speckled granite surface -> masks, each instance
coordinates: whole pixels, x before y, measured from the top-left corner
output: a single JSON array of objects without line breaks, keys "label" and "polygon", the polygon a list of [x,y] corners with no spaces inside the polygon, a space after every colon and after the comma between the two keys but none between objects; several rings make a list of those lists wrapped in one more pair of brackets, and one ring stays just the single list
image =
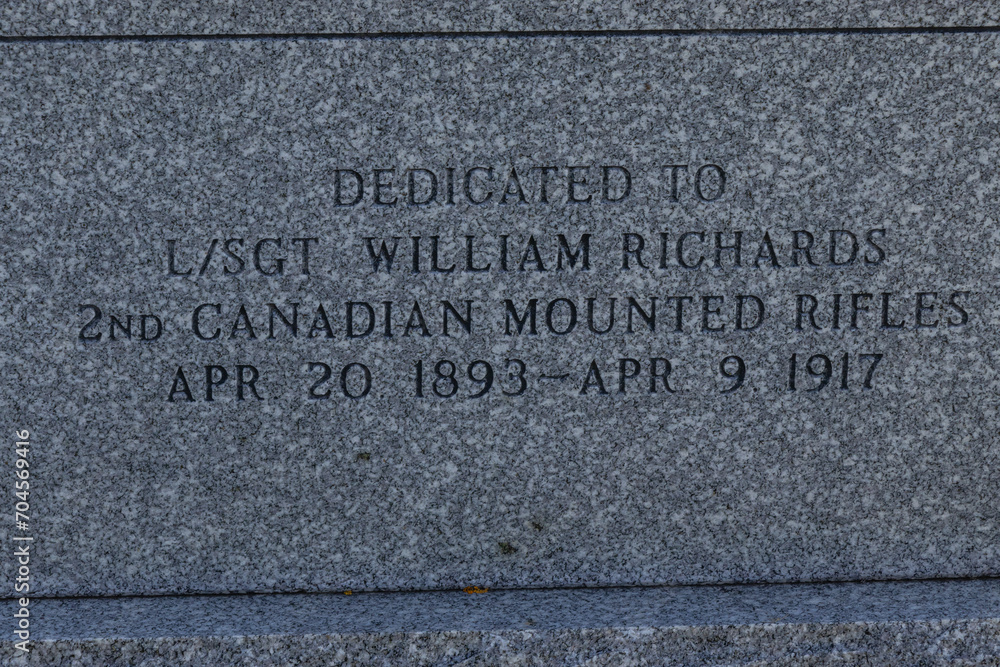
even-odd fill
[{"label": "speckled granite surface", "polygon": [[355,0],[286,0],[280,3],[257,0],[166,1],[96,0],[8,0],[0,10],[0,35],[206,34],[451,31],[554,30],[723,29],[920,27],[935,26],[994,26],[1000,24],[1000,8],[989,0],[919,0],[913,1],[851,0],[843,3],[830,0],[793,1],[709,0],[700,3],[681,0],[610,3],[597,0],[579,0],[570,4],[554,0],[503,2],[476,0],[469,2],[426,2]]},{"label": "speckled granite surface", "polygon": [[490,664],[1000,664],[1000,534],[998,409],[1000,132],[1000,15],[994,2],[457,3],[12,1],[0,10],[0,424],[27,433],[3,468],[23,480],[19,524],[1,522],[0,592],[30,608],[32,655],[19,657],[4,626],[0,664],[149,665]]},{"label": "speckled granite surface", "polygon": [[30,659],[12,659],[9,664],[139,665],[304,665],[381,664],[485,665],[496,664],[557,665],[808,664],[1000,664],[1000,582],[983,580],[849,584],[514,591],[469,595],[461,592],[340,595],[336,594],[44,600],[34,606],[39,637]]},{"label": "speckled granite surface", "polygon": [[584,589],[494,590],[472,594],[458,591],[352,594],[291,594],[52,599],[38,600],[35,605],[38,639],[48,641],[105,638],[151,639],[208,636],[256,636],[434,632],[496,632],[514,630],[541,630],[786,624],[813,625],[844,623],[919,622],[950,620],[987,620],[1000,618],[1000,580],[984,579],[812,584],[647,587]]},{"label": "speckled granite surface", "polygon": [[389,633],[381,635],[344,635],[126,640],[60,641],[40,642],[28,659],[14,658],[10,665],[77,665],[89,667],[171,667],[175,665],[248,666],[313,665],[539,665],[624,667],[658,665],[818,666],[823,665],[933,665],[992,666],[1000,664],[998,638],[1000,623],[994,620],[911,623],[833,624],[822,626],[772,625],[753,626],[567,630],[434,633]]},{"label": "speckled granite surface", "polygon": [[[354,590],[795,581],[997,575],[1000,571],[997,234],[1000,36],[989,34],[425,40],[8,44],[0,46],[2,318],[0,409],[4,423],[31,430],[38,595]],[[396,266],[374,268],[373,251],[398,239]],[[569,262],[589,233],[589,266]],[[355,169],[368,184],[354,206],[351,176]],[[557,166],[543,203],[541,166]],[[671,164],[685,164],[672,200]],[[420,237],[418,274],[412,268],[413,237]]]}]

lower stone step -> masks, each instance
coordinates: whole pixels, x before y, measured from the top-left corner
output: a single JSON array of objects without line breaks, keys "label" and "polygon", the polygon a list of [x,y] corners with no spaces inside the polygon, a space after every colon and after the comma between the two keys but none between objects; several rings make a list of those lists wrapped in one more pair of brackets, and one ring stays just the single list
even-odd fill
[{"label": "lower stone step", "polygon": [[[820,584],[791,584],[494,591],[471,586],[464,591],[239,595],[48,599],[31,601],[29,654],[4,641],[3,664],[56,665],[510,665],[724,665],[929,664],[1000,665],[1000,580],[984,579]],[[9,620],[18,603],[6,600]]]}]

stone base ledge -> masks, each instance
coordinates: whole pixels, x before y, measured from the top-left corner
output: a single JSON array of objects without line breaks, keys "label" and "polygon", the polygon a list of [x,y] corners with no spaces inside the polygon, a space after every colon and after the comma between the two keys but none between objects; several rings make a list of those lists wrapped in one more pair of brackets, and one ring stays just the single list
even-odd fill
[{"label": "stone base ledge", "polygon": [[490,591],[476,595],[458,591],[437,592],[280,594],[114,598],[46,599],[32,602],[32,653],[18,656],[12,642],[4,641],[2,664],[55,665],[425,665],[648,665],[721,664],[725,665],[928,664],[1000,665],[1000,580],[941,581]]}]

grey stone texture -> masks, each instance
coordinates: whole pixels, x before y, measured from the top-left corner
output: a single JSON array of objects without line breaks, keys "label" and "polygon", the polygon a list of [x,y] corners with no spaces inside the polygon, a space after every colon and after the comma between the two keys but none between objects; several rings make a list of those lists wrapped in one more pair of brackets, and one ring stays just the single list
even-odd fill
[{"label": "grey stone texture", "polygon": [[501,2],[486,0],[431,2],[352,0],[287,0],[279,3],[262,0],[195,0],[138,2],[134,0],[8,0],[0,10],[0,35],[95,35],[299,33],[390,33],[423,31],[646,30],[866,28],[993,26],[1000,24],[1000,9],[990,0],[851,0],[843,3],[832,0],[710,0],[695,3],[688,0],[610,2],[584,0],[568,3],[553,0]]},{"label": "grey stone texture", "polygon": [[773,665],[790,667],[828,665],[941,665],[988,666],[1000,664],[997,620],[912,623],[833,624],[820,626],[777,625],[622,629],[616,628],[540,631],[532,630],[485,632],[428,632],[346,635],[251,637],[247,638],[203,637],[168,639],[112,639],[42,641],[28,659],[13,658],[10,665],[37,665],[70,664],[91,667],[166,667],[179,664],[220,666],[335,665],[579,665],[617,667],[656,665]]},{"label": "grey stone texture", "polygon": [[[488,590],[482,594],[454,591],[390,593],[345,593],[50,599],[35,602],[40,640],[77,640],[99,638],[157,639],[208,635],[241,636],[313,635],[355,633],[539,630],[786,624],[809,625],[841,623],[920,622],[1000,618],[1000,581],[987,579],[842,583],[682,586],[617,588]],[[208,628],[205,619],[214,620]]]},{"label": "grey stone texture", "polygon": [[619,589],[503,591],[469,595],[462,592],[224,596],[66,600],[40,600],[34,607],[39,638],[30,659],[15,659],[6,664],[153,665],[197,664],[212,665],[468,664],[587,665],[777,664],[782,665],[869,664],[1000,664],[1000,581],[938,581],[850,584],[674,587]]},{"label": "grey stone texture", "polygon": [[[0,189],[2,422],[31,430],[37,595],[62,596],[678,584],[994,576],[1000,573],[997,234],[1000,36],[960,34],[732,35],[491,39],[296,40],[22,43],[0,44]],[[487,204],[421,205],[372,205],[372,168],[427,169],[472,168],[520,169],[530,201],[500,203],[502,181]],[[588,165],[590,204],[566,203],[565,182],[542,204],[534,165]],[[723,197],[701,202],[684,174],[673,203],[665,164],[722,165],[728,177]],[[346,337],[347,301],[393,302],[393,336]],[[159,314],[165,331],[157,341],[110,339],[110,316]],[[538,335],[505,335],[503,301],[539,300]],[[620,203],[600,202],[599,165],[625,165],[633,175],[631,195]],[[558,233],[574,242],[591,233],[591,270],[555,269]],[[370,189],[358,206],[335,206],[335,169],[363,171]],[[338,371],[352,361],[369,365],[373,390],[361,400],[341,397]],[[473,331],[441,335],[441,300],[475,302]],[[252,245],[279,236],[288,259],[284,276],[253,269]],[[396,268],[372,272],[364,237],[401,237]],[[578,328],[564,336],[546,329],[546,305],[563,297],[579,307]],[[735,330],[738,295],[759,295],[768,314],[754,331]],[[432,395],[437,360],[459,362],[457,399]],[[617,323],[610,334],[593,334],[586,327],[586,298],[595,298],[601,327],[610,296],[617,299]],[[621,270],[623,234],[643,235],[648,269]],[[647,393],[651,357],[671,360],[674,393]],[[238,364],[255,366],[264,400],[235,400]],[[466,371],[474,359],[494,365],[495,388],[478,400]],[[244,271],[217,249],[203,276],[198,272],[211,241],[239,238]],[[310,400],[311,361],[331,365],[330,400]],[[718,364],[731,354],[746,360],[746,383],[731,394]],[[820,329],[795,327],[798,295],[815,295]],[[856,235],[859,252],[837,254],[835,267],[825,253],[835,229]],[[432,336],[403,335],[413,300],[422,303]],[[628,297],[647,310],[659,299],[655,332],[634,312],[633,333],[626,327]],[[278,320],[269,338],[270,303],[287,313],[300,303],[298,337]],[[231,379],[206,403],[204,367],[227,368]],[[167,400],[178,367],[185,368],[195,402]],[[520,269],[529,234],[536,238],[548,270]],[[617,392],[620,358],[640,359],[643,375]],[[792,252],[796,230],[814,236],[816,266]],[[686,262],[706,251],[699,269],[682,269],[670,250],[687,231]],[[431,236],[439,236],[442,265],[458,262],[454,273],[429,272]],[[714,238],[728,244],[743,232],[741,266],[726,249],[714,268]],[[473,236],[483,273],[463,272],[465,236]],[[307,277],[292,238],[315,237]],[[408,270],[410,237],[422,236],[422,272]],[[608,386],[581,395],[593,359]],[[192,314],[201,303],[204,330],[220,337],[204,341],[192,334]],[[691,296],[680,333],[673,331],[677,296]],[[509,374],[514,357],[527,365],[525,394]],[[328,309],[333,338],[315,328],[317,305]],[[503,235],[509,235],[511,271],[498,271]],[[415,361],[424,361],[424,398],[415,398]],[[168,276],[169,240],[175,240],[176,266],[191,275]],[[798,389],[787,389],[791,354],[798,355]],[[87,303],[101,307],[102,321],[87,330]],[[868,390],[862,386],[874,353],[883,355]],[[831,358],[831,380],[817,392],[824,365],[818,354]],[[667,234],[667,267],[658,269],[661,233]],[[842,295],[840,327],[833,328],[834,294]],[[840,389],[843,353],[849,357],[848,390]],[[263,271],[274,268],[272,244],[263,248]],[[257,337],[238,321],[243,304]],[[0,576],[10,582],[14,563],[4,559]],[[563,301],[554,326],[568,327]]]}]

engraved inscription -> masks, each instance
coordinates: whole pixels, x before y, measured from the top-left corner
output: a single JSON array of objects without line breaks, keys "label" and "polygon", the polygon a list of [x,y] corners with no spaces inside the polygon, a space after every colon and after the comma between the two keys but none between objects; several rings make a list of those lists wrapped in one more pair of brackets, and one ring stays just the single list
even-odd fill
[{"label": "engraved inscription", "polygon": [[[216,298],[179,306],[176,312],[153,312],[83,300],[77,307],[76,338],[87,346],[160,344],[184,336],[211,350],[235,340],[253,347],[301,345],[311,341],[338,343],[337,353],[324,358],[305,352],[297,368],[272,368],[256,359],[211,363],[178,360],[150,398],[175,403],[261,402],[294,395],[310,401],[357,400],[390,391],[401,400],[448,401],[507,400],[557,393],[578,399],[643,394],[664,399],[691,393],[737,396],[744,392],[774,391],[815,394],[872,390],[894,365],[870,338],[856,348],[850,338],[926,329],[961,331],[976,319],[976,294],[960,286],[884,291],[835,288],[838,280],[905,260],[906,251],[888,223],[768,226],[679,223],[646,229],[628,228],[610,235],[556,211],[569,222],[560,229],[525,232],[514,220],[489,232],[389,230],[383,235],[359,234],[346,244],[329,237],[318,223],[306,234],[248,237],[242,234],[164,238],[159,243],[164,278],[219,285]],[[535,206],[615,205],[642,195],[668,212],[675,207],[712,205],[739,190],[724,166],[708,161],[700,164],[664,162],[652,175],[623,164],[342,167],[331,172],[332,209],[365,213],[395,207],[467,207],[471,216],[483,206]],[[421,339],[471,341],[574,340],[581,354],[570,364],[537,355],[412,356],[374,364],[366,352],[371,343]],[[288,281],[315,286],[329,280],[334,266],[344,267],[363,280],[393,279],[395,294],[357,289],[347,298],[234,298],[224,287],[238,281]],[[650,278],[705,275],[698,289],[619,289],[607,294],[572,287],[578,278],[597,275]],[[739,349],[739,341],[766,332],[842,336],[828,346],[789,347],[782,360],[753,358]],[[712,279],[745,276],[827,275],[831,287],[823,292],[794,289],[711,289]],[[688,336],[707,341],[727,335],[726,353],[672,354],[673,343]],[[516,294],[495,290],[468,295],[467,281],[478,276],[503,277],[523,286]],[[587,354],[589,340],[642,341],[647,353]],[[432,295],[411,296],[404,286],[432,278]],[[298,390],[276,381],[280,377],[295,377]]]}]

